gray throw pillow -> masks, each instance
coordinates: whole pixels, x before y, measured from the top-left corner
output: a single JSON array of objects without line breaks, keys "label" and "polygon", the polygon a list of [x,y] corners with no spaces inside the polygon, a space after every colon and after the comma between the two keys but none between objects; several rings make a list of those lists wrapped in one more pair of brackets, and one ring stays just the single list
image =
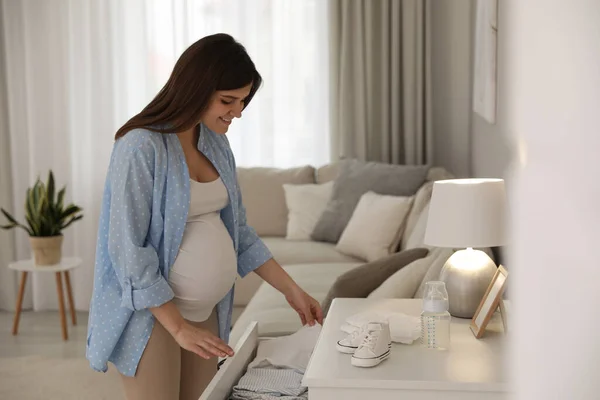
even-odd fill
[{"label": "gray throw pillow", "polygon": [[429,166],[416,166],[398,165],[370,162],[364,162],[356,160],[345,160],[342,165],[340,172],[334,183],[332,196],[314,228],[310,238],[317,241],[337,243],[350,219],[355,208],[363,194],[370,191],[383,195],[402,196],[411,196],[415,194],[427,177]]},{"label": "gray throw pillow", "polygon": [[413,249],[405,250],[366,264],[357,267],[339,276],[331,287],[322,303],[323,316],[326,315],[334,298],[365,298],[391,276],[405,266],[418,259],[426,257],[430,250],[424,248],[415,248]]}]

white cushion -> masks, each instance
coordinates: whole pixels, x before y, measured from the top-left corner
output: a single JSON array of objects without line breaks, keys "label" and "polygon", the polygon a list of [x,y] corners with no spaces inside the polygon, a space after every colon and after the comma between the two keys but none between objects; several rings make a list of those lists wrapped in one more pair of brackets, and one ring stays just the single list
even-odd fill
[{"label": "white cushion", "polygon": [[370,262],[392,254],[397,248],[405,222],[406,217],[411,207],[412,197],[384,195],[378,194],[372,191],[368,191],[362,195],[355,209],[336,246],[337,250],[345,254],[361,258]]},{"label": "white cushion", "polygon": [[285,199],[283,184],[306,184],[315,183],[315,169],[309,166],[295,168],[283,169],[259,167],[247,168],[239,167],[237,172],[243,203],[246,209],[247,223],[261,236],[285,236],[286,232],[288,212]]},{"label": "white cushion", "polygon": [[412,207],[406,219],[406,226],[403,233],[401,244],[401,250],[407,249],[406,244],[409,236],[411,236],[420,217],[424,208],[428,205],[431,199],[434,182],[427,182],[421,186],[415,195]]},{"label": "white cushion", "polygon": [[316,224],[324,210],[331,196],[333,188],[333,181],[322,184],[304,184],[300,185],[286,184],[283,185],[288,213],[286,240],[310,240],[310,236]]},{"label": "white cushion", "polygon": [[393,298],[398,298],[402,299],[413,298],[423,279],[434,261],[437,257],[437,253],[433,253],[424,258],[416,260],[402,268],[387,279],[376,289],[368,295],[368,298],[378,299]]},{"label": "white cushion", "polygon": [[431,247],[424,244],[424,240],[427,226],[427,222],[429,210],[429,204],[427,204],[419,216],[414,227],[413,228],[411,234],[407,237],[403,243],[402,250],[407,249],[411,249],[419,247]]},{"label": "white cushion", "polygon": [[424,209],[429,203],[431,199],[434,182],[436,180],[451,179],[455,177],[443,168],[439,167],[434,167],[429,170],[426,183],[421,186],[415,195],[412,207],[407,217],[406,224],[401,241],[401,245],[400,249],[402,250],[413,247],[407,247],[406,244],[409,236],[411,236]]},{"label": "white cushion", "polygon": [[[303,326],[297,314],[289,305],[282,294],[268,284],[263,283],[236,322],[230,336],[230,346],[235,344],[250,322],[259,321],[258,327],[260,336],[279,336],[293,333]],[[322,302],[338,276],[360,265],[360,263],[317,263],[306,265],[289,265],[284,267],[285,270],[299,286],[318,301]]]}]

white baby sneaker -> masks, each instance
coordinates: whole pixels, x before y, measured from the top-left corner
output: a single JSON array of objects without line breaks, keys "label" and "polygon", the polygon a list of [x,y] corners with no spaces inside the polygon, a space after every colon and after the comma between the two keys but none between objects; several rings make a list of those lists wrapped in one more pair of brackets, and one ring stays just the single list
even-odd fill
[{"label": "white baby sneaker", "polygon": [[374,367],[389,357],[391,349],[391,337],[388,323],[382,322],[373,322],[366,325],[366,335],[352,356],[351,361],[351,365],[359,367]]},{"label": "white baby sneaker", "polygon": [[343,353],[348,354],[353,354],[362,342],[368,333],[367,325],[362,326],[364,327],[354,331],[345,338],[338,341],[336,346],[337,350]]}]

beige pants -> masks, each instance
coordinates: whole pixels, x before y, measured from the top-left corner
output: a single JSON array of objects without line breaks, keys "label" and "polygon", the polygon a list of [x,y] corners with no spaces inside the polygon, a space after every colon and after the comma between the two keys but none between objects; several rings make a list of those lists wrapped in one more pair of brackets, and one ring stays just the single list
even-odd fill
[{"label": "beige pants", "polygon": [[[159,322],[155,321],[154,327],[137,369],[136,375],[132,377],[121,375],[127,400],[197,400],[216,373],[217,369],[217,357],[206,360],[195,354],[181,348],[174,339]],[[218,336],[218,327],[216,314],[214,310],[209,319],[203,322],[187,322],[195,326],[208,330]]]}]

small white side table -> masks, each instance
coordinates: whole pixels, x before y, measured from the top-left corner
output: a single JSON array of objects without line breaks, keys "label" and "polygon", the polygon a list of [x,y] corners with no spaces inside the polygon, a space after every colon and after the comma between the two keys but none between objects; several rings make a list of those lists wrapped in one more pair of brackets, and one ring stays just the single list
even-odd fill
[{"label": "small white side table", "polygon": [[61,272],[64,273],[71,316],[73,325],[76,325],[76,316],[69,273],[70,270],[79,267],[82,263],[82,259],[75,257],[68,257],[62,259],[59,264],[46,266],[37,266],[33,260],[23,260],[8,264],[10,269],[21,272],[21,278],[19,291],[17,300],[16,311],[13,324],[13,335],[17,334],[26,282],[27,278],[29,272],[35,273],[40,272],[54,272],[56,276],[56,280],[58,300],[62,330],[63,340],[68,340],[68,336],[63,293],[62,277]]}]

